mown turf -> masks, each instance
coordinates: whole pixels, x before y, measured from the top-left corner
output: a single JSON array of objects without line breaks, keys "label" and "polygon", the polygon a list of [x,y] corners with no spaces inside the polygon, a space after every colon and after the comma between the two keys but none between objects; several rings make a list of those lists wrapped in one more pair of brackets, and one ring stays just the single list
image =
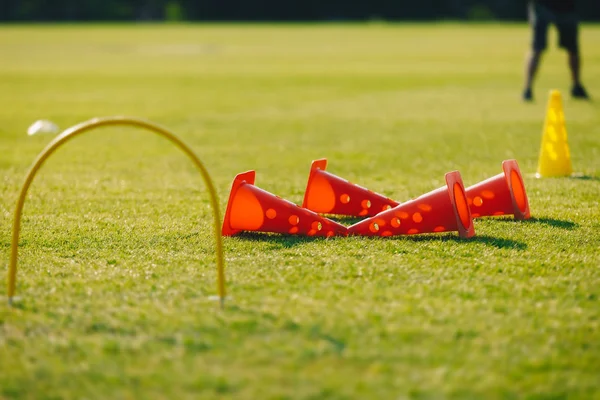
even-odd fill
[{"label": "mown turf", "polygon": [[[208,297],[216,293],[214,245],[208,194],[192,164],[162,138],[131,129],[103,129],[75,139],[51,157],[34,182],[25,206],[20,253],[17,308],[0,305],[0,398],[233,398],[237,399],[460,398],[600,398],[600,102],[575,102],[568,97],[569,77],[564,54],[553,48],[544,59],[532,105],[520,102],[523,57],[530,38],[526,25],[374,25],[56,26],[0,26],[0,263],[8,265],[12,214],[18,191],[30,163],[52,136],[26,136],[26,127],[36,119],[49,118],[64,128],[95,116],[126,115],[144,117],[169,127],[188,143],[208,166],[224,209],[233,175],[256,168],[258,186],[300,204],[311,160],[327,156],[331,172],[403,202],[442,185],[444,173],[458,168],[467,186],[500,172],[502,159],[517,158],[524,172],[533,218],[522,223],[506,218],[476,220],[477,237],[464,241],[451,234],[374,239],[359,237],[323,240],[248,233],[224,240],[230,298],[223,312]],[[534,179],[548,90],[562,89],[574,169],[580,178]],[[584,83],[600,99],[600,27],[582,27]]]}]

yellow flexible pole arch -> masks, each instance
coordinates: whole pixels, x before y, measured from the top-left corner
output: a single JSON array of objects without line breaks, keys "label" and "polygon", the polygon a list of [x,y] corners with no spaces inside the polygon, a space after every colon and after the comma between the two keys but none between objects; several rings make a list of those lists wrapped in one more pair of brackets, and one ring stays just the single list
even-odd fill
[{"label": "yellow flexible pole arch", "polygon": [[8,277],[8,301],[9,305],[13,304],[16,288],[16,284],[18,249],[22,211],[28,190],[36,174],[48,157],[59,147],[71,139],[85,132],[101,127],[119,125],[133,126],[154,132],[166,138],[184,152],[193,162],[200,172],[210,194],[210,199],[214,217],[214,229],[216,244],[217,281],[220,304],[223,308],[226,293],[225,284],[223,248],[220,227],[221,220],[217,195],[211,179],[204,165],[190,148],[169,130],[151,122],[140,119],[127,117],[107,117],[105,118],[95,118],[71,127],[60,134],[38,155],[28,173],[21,189],[15,210],[11,246],[11,253]]}]

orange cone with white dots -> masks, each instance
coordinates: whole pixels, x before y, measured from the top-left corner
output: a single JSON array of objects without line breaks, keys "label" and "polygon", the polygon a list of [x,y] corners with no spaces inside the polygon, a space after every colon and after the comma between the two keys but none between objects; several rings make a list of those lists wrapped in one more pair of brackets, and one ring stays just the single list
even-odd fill
[{"label": "orange cone with white dots", "polygon": [[321,216],[314,212],[303,208],[255,186],[255,171],[247,171],[236,176],[232,185],[222,229],[222,236],[231,236],[243,231],[255,231],[279,233],[294,235],[323,236],[327,237],[336,236],[346,236],[348,230],[345,226]]},{"label": "orange cone with white dots", "polygon": [[313,161],[306,189],[302,207],[318,213],[366,217],[373,216],[382,211],[390,209],[398,205],[399,203],[387,197],[352,183],[326,171],[327,162],[326,158]]},{"label": "orange cone with white dots", "polygon": [[471,215],[461,177],[458,170],[445,174],[446,185],[438,189],[428,193],[364,220],[349,227],[347,232],[351,235],[384,236],[406,235],[439,232],[457,231],[461,237],[471,237],[475,234]]},{"label": "orange cone with white dots", "polygon": [[530,219],[530,210],[523,180],[516,160],[505,160],[502,164],[503,172],[466,189],[467,200],[470,208],[472,217],[475,218],[488,216],[513,215],[516,220]]}]

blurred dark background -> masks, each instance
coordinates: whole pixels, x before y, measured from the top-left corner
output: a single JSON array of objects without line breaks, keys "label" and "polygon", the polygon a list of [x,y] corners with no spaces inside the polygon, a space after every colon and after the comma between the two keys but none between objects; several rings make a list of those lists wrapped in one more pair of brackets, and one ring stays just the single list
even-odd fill
[{"label": "blurred dark background", "polygon": [[[521,21],[526,19],[526,0],[367,0],[362,1],[324,0],[147,0],[0,0],[0,21],[125,21],[129,20],[148,21],[351,21],[378,20],[472,20],[479,21],[490,20]],[[584,20],[600,20],[600,0],[580,0],[578,6],[579,15]]]}]

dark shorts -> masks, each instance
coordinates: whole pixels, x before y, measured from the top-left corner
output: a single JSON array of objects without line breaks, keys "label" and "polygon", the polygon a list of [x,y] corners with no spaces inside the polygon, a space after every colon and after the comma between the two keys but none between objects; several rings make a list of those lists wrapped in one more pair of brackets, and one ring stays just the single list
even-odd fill
[{"label": "dark shorts", "polygon": [[533,28],[533,41],[532,46],[534,50],[542,51],[546,49],[547,44],[548,25],[555,24],[558,31],[558,46],[574,53],[578,53],[579,49],[578,38],[578,20],[575,13],[558,13],[538,4],[532,3],[529,10],[530,21]]}]

